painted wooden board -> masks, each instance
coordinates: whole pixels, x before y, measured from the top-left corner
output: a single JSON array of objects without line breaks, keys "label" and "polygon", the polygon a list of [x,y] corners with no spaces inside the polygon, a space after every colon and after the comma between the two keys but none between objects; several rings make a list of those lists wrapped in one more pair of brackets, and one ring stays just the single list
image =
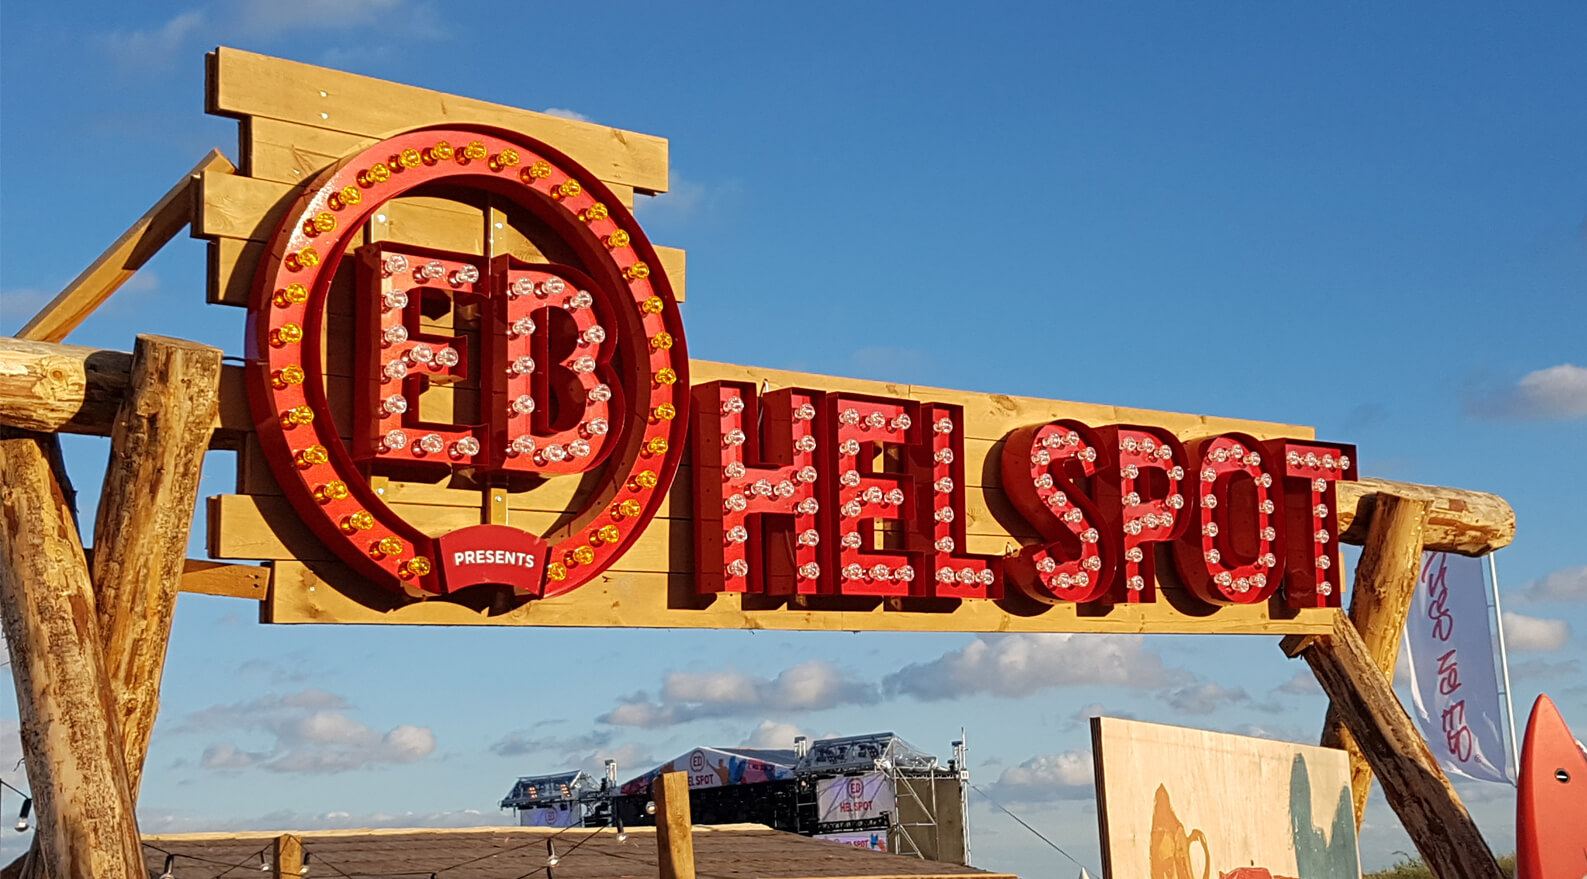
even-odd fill
[{"label": "painted wooden board", "polygon": [[1347,756],[1345,751],[1102,716],[1091,721],[1104,869],[1107,876],[1176,879],[1359,879],[1360,871]]}]

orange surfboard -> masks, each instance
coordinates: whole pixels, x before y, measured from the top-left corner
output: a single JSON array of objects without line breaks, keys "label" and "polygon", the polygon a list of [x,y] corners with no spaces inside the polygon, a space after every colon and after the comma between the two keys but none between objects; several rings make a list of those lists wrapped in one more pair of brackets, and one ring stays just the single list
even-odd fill
[{"label": "orange surfboard", "polygon": [[1518,784],[1517,813],[1517,879],[1580,879],[1587,876],[1587,759],[1554,704],[1546,695],[1540,695],[1533,708],[1525,734]]}]

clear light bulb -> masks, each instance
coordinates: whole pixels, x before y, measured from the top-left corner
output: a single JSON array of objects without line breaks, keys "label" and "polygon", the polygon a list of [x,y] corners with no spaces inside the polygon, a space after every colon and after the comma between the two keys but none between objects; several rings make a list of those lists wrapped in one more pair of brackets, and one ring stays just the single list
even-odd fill
[{"label": "clear light bulb", "polygon": [[439,367],[448,368],[454,367],[458,365],[460,361],[460,355],[457,350],[449,346],[442,348],[435,353],[434,360],[435,365]]},{"label": "clear light bulb", "polygon": [[452,285],[472,284],[478,282],[480,275],[479,269],[473,265],[464,265],[452,273],[451,280]]},{"label": "clear light bulb", "polygon": [[603,418],[594,418],[585,424],[585,429],[588,434],[592,436],[601,436],[606,435],[609,431],[609,422]]},{"label": "clear light bulb", "polygon": [[408,331],[405,326],[397,325],[385,329],[382,333],[382,341],[384,345],[389,346],[404,343],[409,337]]},{"label": "clear light bulb", "polygon": [[525,394],[517,397],[512,404],[512,409],[516,414],[523,415],[527,415],[533,413],[536,408],[536,403],[534,399],[531,395]]},{"label": "clear light bulb", "polygon": [[405,413],[408,408],[408,403],[405,397],[400,394],[393,394],[384,398],[381,405],[382,411],[385,415],[399,415]]},{"label": "clear light bulb", "polygon": [[385,292],[382,296],[382,304],[384,309],[391,310],[403,308],[407,306],[409,302],[406,292],[400,289],[392,289]]},{"label": "clear light bulb", "polygon": [[587,328],[582,334],[583,341],[590,344],[598,344],[605,341],[606,337],[606,331],[599,325]]},{"label": "clear light bulb", "polygon": [[479,454],[481,449],[479,441],[473,437],[463,437],[453,443],[451,452],[454,457],[472,457]]},{"label": "clear light bulb", "polygon": [[587,374],[593,372],[596,367],[596,362],[594,358],[586,355],[578,358],[574,361],[571,367],[574,372],[580,374]]}]

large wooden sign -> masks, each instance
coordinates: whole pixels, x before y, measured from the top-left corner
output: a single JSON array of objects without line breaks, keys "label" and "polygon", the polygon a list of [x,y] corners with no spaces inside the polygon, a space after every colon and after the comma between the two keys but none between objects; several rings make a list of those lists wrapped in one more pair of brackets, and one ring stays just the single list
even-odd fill
[{"label": "large wooden sign", "polygon": [[1356,479],[1353,447],[1315,441],[1304,427],[850,380],[688,360],[681,252],[651,245],[630,210],[635,194],[666,189],[665,141],[225,49],[210,56],[210,110],[242,119],[241,170],[203,174],[195,234],[212,240],[211,301],[248,308],[247,368],[227,385],[222,417],[239,447],[238,493],[209,500],[210,556],[271,561],[268,621],[1010,631],[1324,632],[1340,597],[1338,484]]}]

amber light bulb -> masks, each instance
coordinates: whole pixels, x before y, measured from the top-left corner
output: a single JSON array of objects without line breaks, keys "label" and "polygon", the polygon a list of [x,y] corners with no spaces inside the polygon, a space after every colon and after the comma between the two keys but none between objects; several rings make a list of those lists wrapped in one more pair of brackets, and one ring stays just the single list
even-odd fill
[{"label": "amber light bulb", "polygon": [[394,556],[403,552],[404,542],[398,538],[390,536],[379,539],[371,548],[371,554],[377,556]]},{"label": "amber light bulb", "polygon": [[295,344],[301,342],[303,335],[302,327],[295,323],[287,323],[271,332],[271,344],[275,347],[282,347],[289,344]]},{"label": "amber light bulb", "polygon": [[560,562],[551,562],[547,567],[547,577],[552,580],[559,581],[566,579],[567,575],[567,570],[565,565]]},{"label": "amber light bulb", "polygon": [[650,273],[650,268],[644,261],[638,261],[624,270],[624,276],[629,280],[641,280],[649,277]]},{"label": "amber light bulb", "polygon": [[402,568],[404,574],[417,577],[428,575],[432,569],[431,561],[427,558],[422,556],[416,556],[403,563]]},{"label": "amber light bulb", "polygon": [[651,470],[644,470],[635,476],[633,481],[636,487],[640,489],[654,489],[659,483],[659,479],[656,473]]},{"label": "amber light bulb", "polygon": [[642,302],[640,307],[642,312],[646,314],[659,314],[664,310],[665,304],[661,298],[656,296],[650,296]]},{"label": "amber light bulb", "polygon": [[676,409],[671,403],[660,403],[653,411],[655,418],[661,421],[669,421],[676,417]]},{"label": "amber light bulb", "polygon": [[662,385],[671,385],[677,382],[677,374],[671,367],[663,367],[654,374],[654,379],[657,384]]},{"label": "amber light bulb", "polygon": [[277,291],[273,297],[273,303],[279,307],[285,308],[296,304],[300,304],[308,299],[309,294],[307,288],[301,283],[292,283]]},{"label": "amber light bulb", "polygon": [[342,518],[340,525],[342,531],[349,534],[361,531],[367,531],[373,528],[375,524],[374,516],[366,511],[359,510]]},{"label": "amber light bulb", "polygon": [[629,245],[631,240],[629,233],[620,229],[608,236],[605,240],[606,245],[610,248],[617,249],[625,247]]},{"label": "amber light bulb", "polygon": [[320,257],[317,251],[312,247],[304,247],[299,251],[288,255],[285,261],[289,269],[295,271],[316,266],[320,261]]},{"label": "amber light bulb", "polygon": [[340,480],[332,480],[316,488],[316,497],[322,504],[347,498],[351,494],[348,485]]},{"label": "amber light bulb", "polygon": [[306,405],[300,405],[291,408],[282,414],[281,419],[283,425],[290,427],[300,425],[306,425],[312,423],[314,419],[313,409]]},{"label": "amber light bulb", "polygon": [[305,380],[306,376],[302,368],[296,365],[288,365],[274,372],[272,378],[272,385],[278,389],[294,385],[301,385]]},{"label": "amber light bulb", "polygon": [[328,453],[324,446],[316,444],[297,451],[294,456],[300,468],[306,468],[311,466],[324,464],[328,462]]},{"label": "amber light bulb", "polygon": [[582,191],[582,185],[577,181],[571,178],[564,181],[553,189],[551,194],[554,198],[563,199],[577,197]]},{"label": "amber light bulb", "polygon": [[606,205],[601,202],[595,202],[580,213],[579,218],[586,223],[604,220],[609,217],[609,211]]},{"label": "amber light bulb", "polygon": [[621,536],[621,530],[615,525],[607,524],[598,529],[595,536],[601,543],[609,544],[617,542]]},{"label": "amber light bulb", "polygon": [[357,187],[349,185],[329,197],[328,202],[332,210],[339,210],[345,207],[359,204],[363,198]]}]

